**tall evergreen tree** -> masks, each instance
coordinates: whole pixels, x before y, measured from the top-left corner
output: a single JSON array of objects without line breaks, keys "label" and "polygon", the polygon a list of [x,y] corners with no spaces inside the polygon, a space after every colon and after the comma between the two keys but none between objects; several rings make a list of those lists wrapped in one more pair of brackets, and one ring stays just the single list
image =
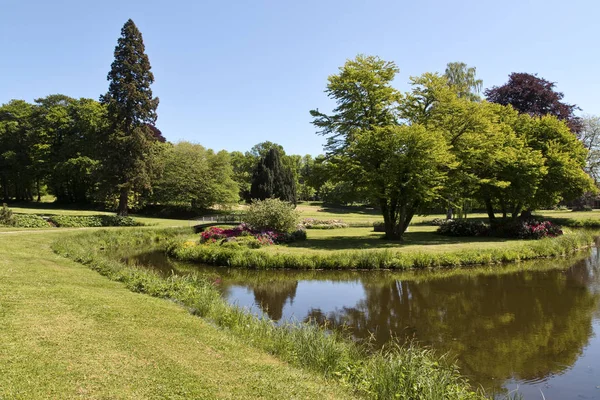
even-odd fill
[{"label": "tall evergreen tree", "polygon": [[105,194],[119,194],[118,215],[127,215],[129,195],[134,192],[150,188],[152,169],[150,151],[155,140],[154,133],[150,127],[154,125],[157,115],[158,98],[154,98],[150,86],[154,80],[149,60],[146,54],[142,35],[130,18],[123,27],[114,54],[115,58],[107,78],[110,82],[108,91],[100,100],[106,105],[110,127],[103,144],[102,183]]},{"label": "tall evergreen tree", "polygon": [[277,148],[271,148],[264,157],[263,156],[253,172],[252,183],[250,193],[252,199],[256,199],[263,200],[267,198],[276,198],[296,204],[296,184],[294,175],[290,168],[283,165],[280,152]]}]

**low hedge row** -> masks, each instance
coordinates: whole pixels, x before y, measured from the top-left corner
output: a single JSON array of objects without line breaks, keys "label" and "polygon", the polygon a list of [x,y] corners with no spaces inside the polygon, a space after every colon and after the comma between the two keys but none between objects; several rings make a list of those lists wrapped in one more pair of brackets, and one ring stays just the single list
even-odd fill
[{"label": "low hedge row", "polygon": [[73,216],[60,215],[49,217],[49,221],[57,227],[122,227],[143,226],[144,224],[135,220],[131,217],[123,217],[112,215]]},{"label": "low hedge row", "polygon": [[279,268],[294,269],[392,269],[403,270],[413,268],[455,267],[511,262],[539,258],[561,256],[591,245],[599,233],[590,231],[579,231],[555,238],[549,238],[524,243],[518,242],[508,248],[468,250],[440,253],[410,252],[401,252],[390,250],[365,250],[335,251],[319,253],[280,253],[267,250],[233,249],[220,246],[190,245],[183,242],[172,242],[167,249],[167,254],[179,260],[212,265],[254,269],[275,269]]},{"label": "low hedge row", "polygon": [[19,228],[46,228],[50,227],[48,221],[40,216],[31,214],[13,214],[14,225],[10,225]]}]

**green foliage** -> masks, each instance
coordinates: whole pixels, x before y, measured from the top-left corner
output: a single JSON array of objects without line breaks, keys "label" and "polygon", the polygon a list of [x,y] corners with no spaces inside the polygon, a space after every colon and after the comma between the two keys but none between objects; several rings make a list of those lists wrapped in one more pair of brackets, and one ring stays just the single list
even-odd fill
[{"label": "green foliage", "polygon": [[9,226],[13,226],[15,223],[15,217],[12,211],[8,208],[7,204],[3,204],[2,209],[0,209],[0,225]]},{"label": "green foliage", "polygon": [[82,235],[72,240],[62,240],[55,243],[52,248],[59,253],[84,264],[113,280],[123,282],[130,290],[165,299],[176,300],[197,315],[230,332],[252,345],[278,357],[286,362],[341,382],[366,398],[374,399],[393,398],[423,400],[435,398],[454,399],[484,399],[483,395],[472,391],[467,383],[459,374],[455,366],[437,358],[433,352],[412,346],[395,346],[370,354],[365,347],[344,338],[338,333],[325,330],[312,324],[290,324],[278,325],[267,319],[260,319],[240,308],[228,305],[211,282],[196,275],[183,277],[175,275],[165,279],[152,272],[127,266],[116,260],[108,258],[111,251],[98,251],[98,248],[113,245],[129,246],[155,242],[176,233],[146,231],[130,232],[105,232],[89,235]]},{"label": "green foliage", "polygon": [[283,164],[281,159],[282,155],[277,148],[271,148],[264,157],[262,157],[253,172],[250,194],[253,199],[264,200],[268,198],[277,198],[295,204],[297,199],[296,196],[296,183],[295,178],[291,169]]},{"label": "green foliage", "polygon": [[108,91],[101,99],[106,106],[109,125],[108,134],[101,139],[103,153],[101,166],[102,188],[107,195],[119,194],[118,214],[122,216],[127,216],[130,191],[138,192],[150,189],[153,174],[152,155],[152,148],[156,140],[150,126],[155,124],[158,99],[153,97],[150,87],[154,80],[149,60],[146,54],[142,35],[130,18],[123,27],[114,54],[115,58],[108,76],[110,82]]},{"label": "green foliage", "polygon": [[459,98],[464,98],[471,101],[480,101],[481,99],[479,95],[483,85],[483,81],[480,79],[476,79],[476,67],[468,67],[464,62],[452,62],[448,63],[444,74],[453,90],[456,92]]},{"label": "green foliage", "polygon": [[168,144],[161,145],[164,149],[157,154],[157,159],[156,163],[160,165],[162,172],[161,176],[153,183],[153,193],[148,196],[148,201],[160,204],[184,204],[196,209],[207,209],[214,206],[227,207],[237,203],[239,199],[238,194],[239,188],[232,178],[233,172],[230,161],[230,155],[224,151],[216,153],[200,145],[187,142],[179,142],[174,145]]},{"label": "green foliage", "polygon": [[299,221],[299,212],[295,210],[293,205],[287,202],[274,198],[268,198],[264,200],[255,200],[248,208],[244,216],[244,220],[249,226],[258,231],[273,231],[283,233],[291,232],[295,230]]},{"label": "green foliage", "polygon": [[42,217],[37,215],[27,214],[15,214],[14,216],[15,222],[13,226],[21,228],[47,228],[50,226],[47,220]]},{"label": "green foliage", "polygon": [[49,221],[58,227],[123,227],[142,226],[143,224],[130,217],[125,217],[110,215],[79,216],[61,215],[56,215],[49,218]]}]

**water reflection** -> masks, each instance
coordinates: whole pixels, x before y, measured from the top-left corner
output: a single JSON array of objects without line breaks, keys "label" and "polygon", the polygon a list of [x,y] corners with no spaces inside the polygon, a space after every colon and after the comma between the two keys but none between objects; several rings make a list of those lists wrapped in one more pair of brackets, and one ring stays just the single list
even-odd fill
[{"label": "water reflection", "polygon": [[[600,253],[594,250],[590,256],[576,261],[546,261],[539,265],[523,265],[501,270],[497,267],[468,272],[409,274],[344,272],[248,271],[205,268],[204,272],[221,276],[223,297],[242,306],[257,307],[274,320],[292,318],[325,322],[334,327],[347,330],[356,338],[374,338],[377,344],[385,344],[392,336],[402,339],[413,338],[440,351],[455,356],[464,374],[489,391],[499,393],[518,384],[525,393],[543,382],[545,394],[559,389],[548,387],[549,382],[560,382],[560,390],[593,398],[600,395],[596,385],[600,384],[600,359],[592,361],[595,369],[582,384],[580,373],[577,379],[563,379],[578,369],[569,370],[584,353],[600,352],[600,342],[594,341],[586,348],[594,332],[594,319],[600,318]],[[169,269],[190,268],[181,264],[170,263]],[[149,266],[153,261],[146,259],[144,263]]]}]

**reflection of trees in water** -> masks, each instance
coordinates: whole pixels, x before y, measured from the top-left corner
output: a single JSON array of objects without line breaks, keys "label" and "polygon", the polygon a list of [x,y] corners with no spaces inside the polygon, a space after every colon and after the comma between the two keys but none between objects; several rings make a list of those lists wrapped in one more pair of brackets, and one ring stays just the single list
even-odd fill
[{"label": "reflection of trees in water", "polygon": [[498,276],[459,276],[417,283],[409,281],[392,281],[384,284],[368,283],[364,285],[366,297],[354,306],[341,309],[324,316],[319,310],[314,310],[306,317],[321,321],[325,319],[334,326],[346,326],[356,337],[365,338],[373,335],[379,345],[389,341],[392,335],[402,338],[414,337],[422,343],[432,346],[443,353],[448,352],[457,356],[463,372],[487,388],[499,390],[504,380],[512,376],[521,379],[539,378],[563,370],[574,363],[592,332],[591,320],[598,303],[598,292],[590,290],[599,279],[599,259],[591,259],[564,271],[527,272]]},{"label": "reflection of trees in water", "polygon": [[292,302],[295,297],[298,284],[296,280],[291,281],[281,280],[269,281],[262,283],[256,283],[247,286],[254,291],[255,303],[272,319],[276,321],[282,318],[283,313],[283,309],[288,299]]}]

